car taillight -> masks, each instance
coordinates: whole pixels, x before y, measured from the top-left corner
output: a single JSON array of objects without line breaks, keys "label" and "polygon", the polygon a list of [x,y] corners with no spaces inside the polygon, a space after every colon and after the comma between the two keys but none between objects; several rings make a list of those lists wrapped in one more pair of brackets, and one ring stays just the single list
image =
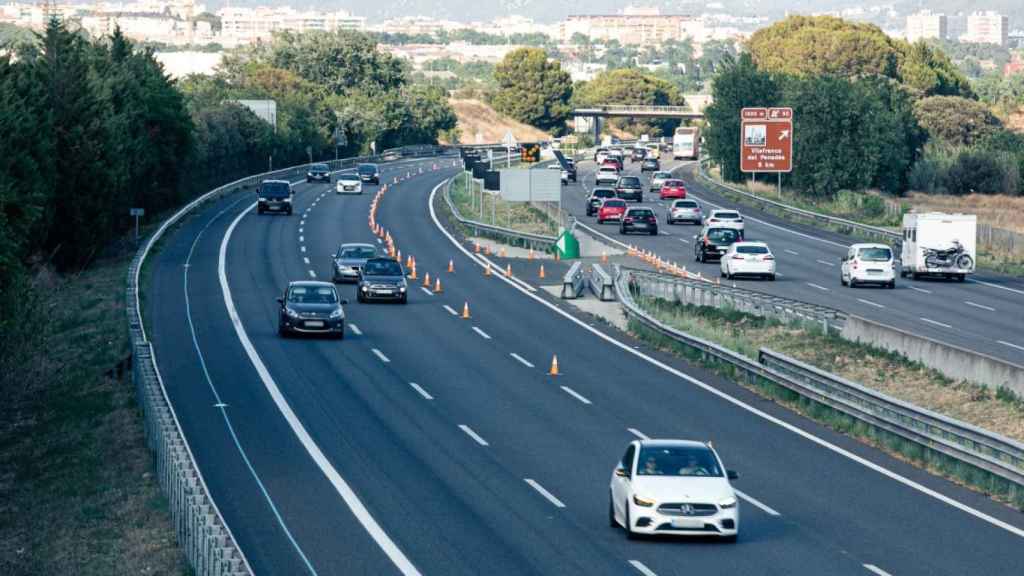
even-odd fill
[{"label": "car taillight", "polygon": [[629,217],[625,217],[627,218],[624,218],[624,222],[627,223],[631,223],[633,222],[633,218]]},{"label": "car taillight", "polygon": [[737,254],[733,256],[732,259],[737,260],[744,260],[745,258],[744,256]]},{"label": "car taillight", "polygon": [[770,255],[762,257],[762,260],[767,261],[772,261],[774,260],[774,256]]}]

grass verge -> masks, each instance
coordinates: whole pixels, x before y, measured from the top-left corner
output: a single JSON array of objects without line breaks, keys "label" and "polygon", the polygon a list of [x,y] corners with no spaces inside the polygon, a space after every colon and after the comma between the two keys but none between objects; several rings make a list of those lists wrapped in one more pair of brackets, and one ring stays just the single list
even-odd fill
[{"label": "grass verge", "polygon": [[131,367],[124,312],[124,283],[131,254],[99,262],[76,277],[41,281],[47,295],[46,311],[40,314],[47,328],[44,347],[37,350],[46,367],[40,377],[4,386],[0,421],[0,574],[15,576],[41,574],[111,575],[116,574],[188,574],[187,564],[176,543],[167,505],[155,479],[151,455],[145,445],[141,417],[131,382]]},{"label": "grass verge", "polygon": [[[1019,440],[1024,439],[1024,401],[1005,389],[995,392],[978,385],[950,380],[939,373],[891,352],[848,341],[813,326],[792,325],[735,311],[675,304],[664,300],[644,298],[637,301],[645,310],[660,321],[702,339],[709,340],[753,359],[761,347],[767,347],[896,398]],[[751,381],[727,364],[702,357],[700,353],[630,320],[630,331],[652,345],[699,363],[829,427],[882,449],[895,456],[1024,510],[1024,490],[989,473],[860,421],[767,380]]]},{"label": "grass verge", "polygon": [[558,224],[542,211],[524,202],[508,202],[500,198],[498,194],[484,193],[482,197],[482,213],[481,209],[481,185],[472,179],[460,174],[452,182],[449,193],[453,203],[463,217],[507,228],[521,232],[554,236],[558,231]]}]

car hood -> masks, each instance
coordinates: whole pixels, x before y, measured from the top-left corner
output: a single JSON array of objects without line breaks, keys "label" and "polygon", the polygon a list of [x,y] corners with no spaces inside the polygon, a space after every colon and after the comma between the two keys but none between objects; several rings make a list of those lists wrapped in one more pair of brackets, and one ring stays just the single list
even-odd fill
[{"label": "car hood", "polygon": [[361,267],[365,265],[367,259],[363,258],[341,258],[336,260],[336,262],[343,266],[357,266]]},{"label": "car hood", "polygon": [[400,285],[404,278],[400,276],[384,276],[364,275],[362,278],[363,282],[373,284],[385,284]]},{"label": "car hood", "polygon": [[351,176],[344,178],[338,178],[337,181],[338,184],[355,185],[361,184],[361,181],[358,176]]},{"label": "car hood", "polygon": [[648,476],[634,475],[631,481],[634,493],[644,498],[653,499],[658,502],[705,502],[715,504],[736,496],[726,477],[690,477],[668,476]]}]

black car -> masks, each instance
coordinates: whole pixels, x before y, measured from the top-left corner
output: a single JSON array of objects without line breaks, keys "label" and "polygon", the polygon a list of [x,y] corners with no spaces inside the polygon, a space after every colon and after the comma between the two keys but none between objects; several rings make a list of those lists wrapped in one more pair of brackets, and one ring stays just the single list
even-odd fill
[{"label": "black car", "polygon": [[654,211],[649,208],[643,207],[628,208],[621,221],[620,226],[620,233],[624,235],[634,232],[642,232],[651,235],[658,235],[658,229],[657,219]]},{"label": "black car", "polygon": [[593,216],[597,213],[605,199],[616,197],[616,191],[611,188],[594,188],[587,202],[586,212],[587,216]]},{"label": "black car", "polygon": [[647,155],[647,151],[643,148],[633,148],[630,157],[631,161],[634,162],[641,161],[645,159]]},{"label": "black car", "polygon": [[357,293],[358,302],[367,302],[373,300],[382,300],[397,301],[402,304],[407,304],[407,283],[402,265],[396,259],[382,257],[368,259],[360,272]]},{"label": "black car", "polygon": [[643,187],[640,178],[636,176],[621,176],[617,181],[615,190],[618,197],[625,200],[633,200],[637,202],[641,202],[643,198]]},{"label": "black car", "polygon": [[258,214],[262,214],[266,212],[277,212],[291,215],[293,211],[292,202],[293,194],[290,182],[282,180],[265,180],[257,187],[257,210]]},{"label": "black car", "polygon": [[641,165],[641,172],[655,172],[661,169],[660,165],[660,161],[656,158],[645,158]]},{"label": "black car", "polygon": [[378,165],[369,163],[365,163],[357,165],[357,173],[362,181],[376,184],[380,184],[380,174]]},{"label": "black car", "polygon": [[333,284],[319,281],[298,281],[290,283],[283,297],[277,297],[280,306],[278,331],[281,336],[287,336],[293,334],[324,334],[343,339],[345,334],[345,315],[342,306],[348,302],[340,299]]},{"label": "black car", "polygon": [[330,183],[331,181],[331,169],[325,164],[312,164],[308,170],[306,179],[307,183],[315,181],[313,180]]},{"label": "black car", "polygon": [[696,236],[694,244],[695,258],[698,262],[706,262],[713,259],[720,260],[722,256],[728,249],[731,244],[741,240],[741,236],[739,231],[733,228],[723,227],[709,227],[702,230],[700,234]]}]

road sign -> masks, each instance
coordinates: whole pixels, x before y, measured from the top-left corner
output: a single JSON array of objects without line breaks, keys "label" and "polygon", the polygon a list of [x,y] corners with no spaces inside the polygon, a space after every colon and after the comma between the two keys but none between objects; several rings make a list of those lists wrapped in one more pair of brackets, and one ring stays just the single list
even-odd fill
[{"label": "road sign", "polygon": [[502,142],[506,148],[512,148],[517,146],[517,142],[514,136],[511,131],[507,131],[502,141]]},{"label": "road sign", "polygon": [[752,172],[787,173],[792,171],[793,112],[791,108],[744,108],[741,112],[741,172]]},{"label": "road sign", "polygon": [[540,159],[541,148],[539,143],[530,143],[528,144],[524,144],[521,149],[521,162],[526,163],[537,163]]},{"label": "road sign", "polygon": [[130,216],[137,217],[142,216],[146,213],[145,212],[143,208],[130,208],[129,213]]}]

